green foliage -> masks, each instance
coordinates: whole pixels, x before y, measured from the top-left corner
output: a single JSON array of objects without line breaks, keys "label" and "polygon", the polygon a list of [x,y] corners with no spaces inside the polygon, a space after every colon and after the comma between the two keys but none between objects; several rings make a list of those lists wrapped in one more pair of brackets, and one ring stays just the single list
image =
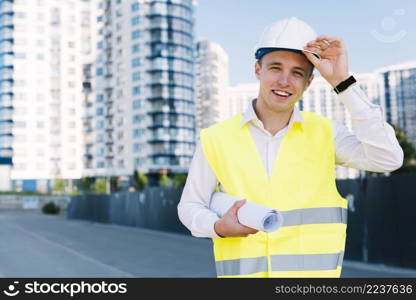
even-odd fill
[{"label": "green foliage", "polygon": [[60,207],[58,206],[53,202],[49,202],[42,206],[42,212],[46,214],[59,214],[60,210]]},{"label": "green foliage", "polygon": [[60,195],[64,194],[65,190],[65,183],[64,179],[60,178],[56,178],[53,183],[53,185],[52,190],[53,194],[57,194]]},{"label": "green foliage", "polygon": [[110,191],[113,192],[117,192],[121,190],[121,188],[119,184],[118,179],[117,177],[111,177],[110,180]]},{"label": "green foliage", "polygon": [[72,196],[77,196],[81,194],[78,187],[77,186],[73,186],[72,190],[70,194]]},{"label": "green foliage", "polygon": [[399,173],[416,173],[416,150],[414,146],[408,139],[408,138],[402,129],[397,126],[393,125],[394,131],[395,129],[396,136],[400,145],[403,150],[404,154],[404,159],[403,166],[397,170],[393,172],[394,174]]},{"label": "green foliage", "polygon": [[146,175],[142,173],[135,170],[133,176],[133,184],[136,191],[142,191],[148,184],[148,179]]},{"label": "green foliage", "polygon": [[170,186],[172,182],[171,181],[169,178],[166,174],[160,174],[159,180],[158,182],[158,186],[163,187]]},{"label": "green foliage", "polygon": [[174,186],[177,187],[183,187],[185,185],[187,177],[187,174],[183,174],[177,173],[179,174],[175,174],[173,179],[174,181]]},{"label": "green foliage", "polygon": [[78,189],[83,192],[86,193],[91,192],[93,189],[94,181],[95,181],[94,177],[84,177],[80,179],[78,183]]},{"label": "green foliage", "polygon": [[50,195],[52,194],[40,192],[26,191],[0,191],[0,195],[12,195],[29,196],[41,196]]},{"label": "green foliage", "polygon": [[98,194],[106,194],[107,192],[107,184],[105,178],[97,178],[93,185],[93,191]]}]

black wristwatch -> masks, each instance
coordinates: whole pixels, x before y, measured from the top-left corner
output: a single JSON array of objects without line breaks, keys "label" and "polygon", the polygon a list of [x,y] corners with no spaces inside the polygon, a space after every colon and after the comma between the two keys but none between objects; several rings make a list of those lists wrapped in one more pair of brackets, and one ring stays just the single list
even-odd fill
[{"label": "black wristwatch", "polygon": [[345,80],[338,84],[334,89],[334,90],[338,95],[341,91],[342,92],[348,88],[350,86],[356,82],[357,82],[355,78],[352,75]]}]

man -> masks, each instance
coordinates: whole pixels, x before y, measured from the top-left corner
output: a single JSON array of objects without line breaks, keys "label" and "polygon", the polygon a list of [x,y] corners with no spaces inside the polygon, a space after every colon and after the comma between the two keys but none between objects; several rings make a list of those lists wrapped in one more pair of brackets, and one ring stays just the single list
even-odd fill
[{"label": "man", "polygon": [[[280,20],[265,29],[256,50],[255,74],[260,83],[259,94],[245,112],[201,131],[200,139],[190,167],[187,181],[178,208],[179,218],[194,236],[213,238],[215,260],[218,277],[340,277],[346,237],[347,201],[340,196],[335,185],[335,164],[378,172],[390,172],[402,166],[403,154],[391,126],[384,121],[382,109],[369,101],[348,71],[347,54],[343,40],[328,36],[317,36],[310,26],[295,18]],[[310,112],[302,112],[295,106],[313,79],[314,66],[338,94],[337,101],[343,102],[350,114],[355,134],[349,133],[344,125]],[[237,212],[247,200],[279,210],[284,214],[284,225],[273,233],[260,232],[238,223]],[[240,198],[221,219],[209,209],[210,200],[218,185],[221,191]]]}]

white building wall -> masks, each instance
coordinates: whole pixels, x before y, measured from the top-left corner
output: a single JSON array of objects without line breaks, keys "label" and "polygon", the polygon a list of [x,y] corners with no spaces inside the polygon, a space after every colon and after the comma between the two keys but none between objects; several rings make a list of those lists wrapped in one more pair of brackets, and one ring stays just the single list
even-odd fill
[{"label": "white building wall", "polygon": [[196,110],[197,114],[196,118],[197,128],[197,132],[217,122],[221,121],[224,113],[221,109],[222,103],[227,102],[228,72],[228,55],[220,45],[214,42],[206,40],[202,40],[197,43],[196,64]]},{"label": "white building wall", "polygon": [[222,116],[223,120],[231,117],[236,114],[241,113],[245,111],[252,100],[258,97],[259,89],[259,82],[254,83],[238,84],[239,85],[232,86],[228,88],[228,101],[221,103],[221,111],[224,112]]},{"label": "white building wall", "polygon": [[13,118],[16,122],[13,131],[15,138],[13,144],[14,151],[13,158],[14,166],[11,173],[12,179],[17,181],[27,179],[44,180],[59,177],[66,179],[75,179],[81,177],[83,168],[82,164],[84,144],[82,118],[83,114],[82,73],[84,58],[85,42],[81,25],[82,14],[92,9],[89,1],[47,1],[43,0],[25,1],[14,1],[14,22],[15,26],[14,35],[14,77],[15,81],[13,102],[16,107]]}]

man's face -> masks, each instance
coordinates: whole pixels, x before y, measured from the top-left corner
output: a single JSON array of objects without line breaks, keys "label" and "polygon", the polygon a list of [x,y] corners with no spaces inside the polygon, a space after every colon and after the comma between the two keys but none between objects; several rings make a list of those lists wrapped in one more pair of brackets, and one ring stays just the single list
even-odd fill
[{"label": "man's face", "polygon": [[300,54],[288,51],[273,51],[264,55],[261,60],[261,66],[257,61],[255,65],[255,73],[260,82],[259,101],[263,101],[267,108],[276,112],[291,110],[297,101],[301,99],[302,95],[313,79],[312,70],[312,66],[305,56]]}]

